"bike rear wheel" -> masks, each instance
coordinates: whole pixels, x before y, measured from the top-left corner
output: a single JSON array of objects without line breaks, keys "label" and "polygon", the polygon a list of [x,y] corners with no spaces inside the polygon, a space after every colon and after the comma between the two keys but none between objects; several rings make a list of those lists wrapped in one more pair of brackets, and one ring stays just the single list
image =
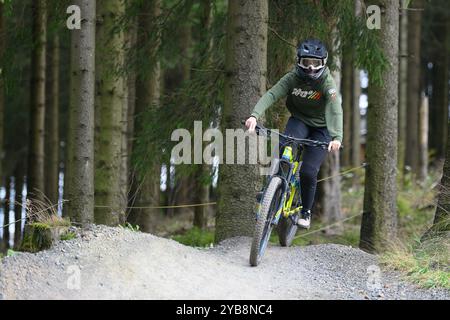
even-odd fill
[{"label": "bike rear wheel", "polygon": [[259,215],[256,221],[250,255],[250,266],[257,266],[260,262],[264,254],[266,248],[273,228],[272,221],[281,200],[282,190],[282,180],[278,177],[273,177],[270,182],[261,201],[261,207]]}]

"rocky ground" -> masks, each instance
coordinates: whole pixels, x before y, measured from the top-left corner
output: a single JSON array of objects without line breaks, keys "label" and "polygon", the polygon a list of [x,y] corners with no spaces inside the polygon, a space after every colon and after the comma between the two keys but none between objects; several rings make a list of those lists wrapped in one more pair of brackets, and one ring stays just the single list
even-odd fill
[{"label": "rocky ground", "polygon": [[397,273],[379,269],[376,257],[353,247],[332,244],[285,248],[273,245],[269,247],[261,264],[257,267],[250,267],[248,261],[251,239],[244,237],[229,239],[214,247],[205,249],[188,247],[171,240],[122,228],[113,228],[102,226],[93,226],[86,230],[78,230],[76,239],[58,242],[52,249],[34,254],[20,253],[4,258],[0,264],[0,299],[450,299],[449,291],[441,289],[420,289],[413,285],[402,281]]}]

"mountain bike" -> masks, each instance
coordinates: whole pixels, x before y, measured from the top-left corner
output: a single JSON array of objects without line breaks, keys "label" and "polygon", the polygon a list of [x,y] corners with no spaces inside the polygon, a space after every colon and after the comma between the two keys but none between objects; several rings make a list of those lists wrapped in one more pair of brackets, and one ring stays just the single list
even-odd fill
[{"label": "mountain bike", "polygon": [[290,246],[297,231],[297,227],[294,215],[302,210],[300,188],[300,181],[301,155],[302,151],[305,146],[313,147],[328,148],[328,143],[309,139],[300,139],[285,135],[257,125],[256,130],[257,135],[264,134],[269,138],[273,134],[277,134],[280,138],[280,148],[282,156],[272,159],[271,173],[268,177],[259,200],[257,198],[256,215],[256,221],[250,255],[250,266],[257,266],[260,262],[263,256],[270,238],[273,228],[276,226],[280,245],[283,246]]}]

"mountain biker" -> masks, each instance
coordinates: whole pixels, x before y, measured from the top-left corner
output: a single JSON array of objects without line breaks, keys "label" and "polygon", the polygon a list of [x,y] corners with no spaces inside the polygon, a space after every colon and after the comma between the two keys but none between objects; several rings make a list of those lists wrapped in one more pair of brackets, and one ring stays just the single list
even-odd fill
[{"label": "mountain biker", "polygon": [[[260,98],[245,124],[250,133],[254,131],[257,121],[265,111],[277,101],[287,96],[286,105],[291,114],[286,126],[284,133],[290,136],[303,139],[307,138],[329,143],[328,151],[335,151],[340,149],[343,136],[343,121],[341,101],[333,78],[327,65],[328,52],[325,46],[319,39],[308,39],[299,44],[297,51],[297,62],[295,68],[284,76],[269,90]],[[326,156],[327,151],[321,148],[306,146],[303,152],[302,164],[300,172],[302,208],[300,215],[295,216],[295,220],[298,226],[308,229],[310,227],[311,211],[314,200],[317,182],[317,177],[320,167]]]}]

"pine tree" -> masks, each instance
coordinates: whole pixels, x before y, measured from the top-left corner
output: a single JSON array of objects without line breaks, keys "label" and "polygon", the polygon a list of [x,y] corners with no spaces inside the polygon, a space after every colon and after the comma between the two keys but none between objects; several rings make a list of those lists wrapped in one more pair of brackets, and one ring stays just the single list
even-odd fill
[{"label": "pine tree", "polygon": [[[266,82],[267,58],[267,34],[268,4],[267,0],[254,2],[242,2],[231,0],[228,3],[227,43],[225,68],[226,74],[224,98],[225,102],[222,120],[222,128],[242,128],[241,120],[247,117],[265,90]],[[228,165],[224,164],[219,167],[219,196],[218,210],[216,218],[216,242],[235,236],[252,236],[254,221],[254,206],[256,192],[261,188],[257,165]]]},{"label": "pine tree", "polygon": [[126,95],[126,83],[123,75],[118,72],[118,66],[123,66],[125,61],[124,46],[124,30],[116,30],[118,19],[125,13],[125,6],[123,0],[113,0],[105,2],[98,6],[96,37],[96,86],[95,109],[95,203],[95,222],[99,224],[112,225],[117,225],[124,222],[126,201],[121,191],[122,149],[123,122],[127,119],[122,119]]},{"label": "pine tree", "polygon": [[22,192],[24,185],[24,180],[25,172],[24,167],[25,163],[21,160],[19,160],[16,165],[14,173],[15,181],[14,179],[15,196],[14,215],[15,219],[14,228],[14,249],[16,250],[20,248],[22,236],[22,210],[23,208],[21,204],[23,203]]},{"label": "pine tree", "polygon": [[[134,137],[139,136],[142,132],[143,123],[142,122],[142,115],[147,109],[159,106],[160,102],[161,86],[161,68],[158,56],[159,48],[161,44],[161,31],[158,23],[161,12],[161,2],[158,0],[154,0],[143,3],[138,21],[138,27],[137,42],[144,44],[142,49],[145,54],[143,55],[146,60],[144,64],[150,67],[139,73],[136,79],[136,103],[135,108],[136,120],[134,123]],[[132,194],[131,204],[135,207],[147,207],[159,201],[159,167],[155,166],[146,172],[140,172],[133,168],[132,189]],[[131,209],[129,220],[133,223],[139,225],[141,230],[148,232],[151,230],[152,216],[155,210],[141,208]]]},{"label": "pine tree", "polygon": [[446,235],[450,230],[450,164],[450,121],[448,121],[447,136],[446,154],[441,181],[440,183],[437,207],[436,208],[435,215],[432,227],[426,232],[423,238],[428,238],[426,237],[433,236]]},{"label": "pine tree", "polygon": [[4,6],[3,2],[0,2],[0,60],[2,63],[0,66],[0,181],[3,176],[3,164],[4,158],[3,160],[4,146],[4,122],[5,102],[5,98],[4,75],[4,64],[3,66],[5,47],[6,43],[5,39],[6,35],[5,29]]},{"label": "pine tree", "polygon": [[430,128],[430,149],[435,150],[435,155],[436,163],[442,163],[445,157],[445,151],[447,132],[447,120],[449,116],[448,110],[449,98],[449,59],[450,42],[449,38],[450,24],[450,15],[447,7],[449,2],[440,0],[432,3],[436,6],[432,15],[431,39],[432,57],[433,64],[432,73],[432,93],[430,101],[430,116],[429,120]]},{"label": "pine tree", "polygon": [[344,120],[343,144],[345,147],[341,152],[341,166],[349,166],[351,163],[351,151],[354,146],[351,143],[355,128],[352,127],[352,111],[353,107],[352,103],[353,99],[353,60],[351,48],[344,48],[342,56],[342,66],[341,70],[342,76],[342,83],[341,90],[342,100],[342,104]]},{"label": "pine tree", "polygon": [[404,0],[402,0],[402,9],[400,13],[400,26],[399,49],[400,53],[399,60],[399,99],[398,122],[398,166],[400,179],[403,179],[403,173],[405,166],[407,132],[406,128],[407,122],[407,116],[408,94],[407,88],[408,80],[408,13]]},{"label": "pine tree", "polygon": [[60,90],[59,81],[60,60],[59,41],[59,37],[56,33],[53,37],[51,45],[51,53],[49,56],[50,89],[46,91],[49,93],[48,100],[48,109],[46,113],[46,128],[45,151],[45,193],[47,198],[54,204],[58,203],[59,168],[59,94]]},{"label": "pine tree", "polygon": [[70,191],[68,199],[68,216],[75,222],[85,224],[94,223],[94,132],[95,70],[95,47],[96,5],[95,1],[87,0],[78,0],[74,3],[79,6],[84,15],[81,24],[81,30],[72,30],[71,53],[72,66],[70,119],[68,147],[72,148],[68,154],[70,158],[70,175],[67,182]]},{"label": "pine tree", "polygon": [[37,0],[33,2],[32,12],[33,16],[33,40],[31,82],[31,96],[30,119],[29,144],[28,167],[28,175],[27,185],[28,191],[34,199],[43,200],[44,184],[44,146],[45,124],[45,90],[46,68],[47,4],[47,0]]},{"label": "pine tree", "polygon": [[396,237],[397,223],[396,201],[397,189],[396,176],[397,154],[398,73],[398,64],[399,6],[397,1],[379,0],[375,4],[379,5],[382,13],[381,20],[381,29],[378,33],[381,43],[381,47],[388,63],[388,67],[381,75],[381,84],[370,78],[369,91],[369,102],[367,120],[367,158],[369,163],[366,169],[364,204],[364,210],[361,228],[360,243],[361,248],[370,251],[383,251],[388,243]]},{"label": "pine tree", "polygon": [[[201,17],[200,26],[205,32],[202,36],[199,42],[203,43],[203,49],[200,53],[201,58],[199,62],[208,64],[211,60],[212,40],[210,35],[212,22],[212,0],[203,0],[201,3]],[[209,180],[211,168],[209,165],[203,164],[201,165],[197,165],[194,178],[194,203],[208,203],[210,195],[209,189],[211,185]],[[208,218],[208,206],[198,206],[194,208],[194,218],[193,225],[201,229],[207,228]]]},{"label": "pine tree", "polygon": [[[361,161],[360,157],[361,151],[361,135],[360,124],[361,120],[360,111],[360,101],[359,101],[361,93],[360,75],[360,71],[358,67],[353,66],[352,75],[353,79],[352,98],[352,115],[351,117],[352,121],[351,156],[351,166],[355,167],[359,166]],[[362,12],[361,3],[359,0],[354,0],[354,10],[355,16],[359,18]],[[356,174],[353,181],[355,185],[356,182]],[[353,64],[355,61],[355,53],[353,56]]]},{"label": "pine tree", "polygon": [[[326,179],[318,183],[319,194],[318,195],[317,206],[319,210],[319,213],[327,224],[333,224],[339,221],[342,215],[341,210],[341,179],[339,175],[340,167],[340,151],[328,154],[321,167],[319,175],[319,180]],[[338,90],[340,93],[342,86],[341,82],[342,76],[341,71],[341,56],[336,54],[337,52],[336,47],[333,47],[332,50],[336,56],[335,57],[336,68],[332,73],[334,79]],[[340,234],[342,231],[342,224],[338,223],[326,230],[327,233],[332,234]],[[333,30],[334,37],[337,37],[337,30]],[[343,122],[345,123],[344,127],[350,127],[350,124]],[[346,112],[350,112],[348,105]]]},{"label": "pine tree", "polygon": [[[421,101],[421,65],[420,61],[421,53],[421,28],[422,14],[420,10],[415,10],[409,12],[408,23],[408,53],[409,57],[408,64],[408,100],[407,123],[406,148],[407,152],[405,156],[405,164],[411,167],[411,171],[417,178],[419,174],[419,166],[420,150],[419,143],[420,139],[419,126],[419,108]],[[411,7],[415,9],[423,8],[423,0],[416,0],[412,2]]]}]

